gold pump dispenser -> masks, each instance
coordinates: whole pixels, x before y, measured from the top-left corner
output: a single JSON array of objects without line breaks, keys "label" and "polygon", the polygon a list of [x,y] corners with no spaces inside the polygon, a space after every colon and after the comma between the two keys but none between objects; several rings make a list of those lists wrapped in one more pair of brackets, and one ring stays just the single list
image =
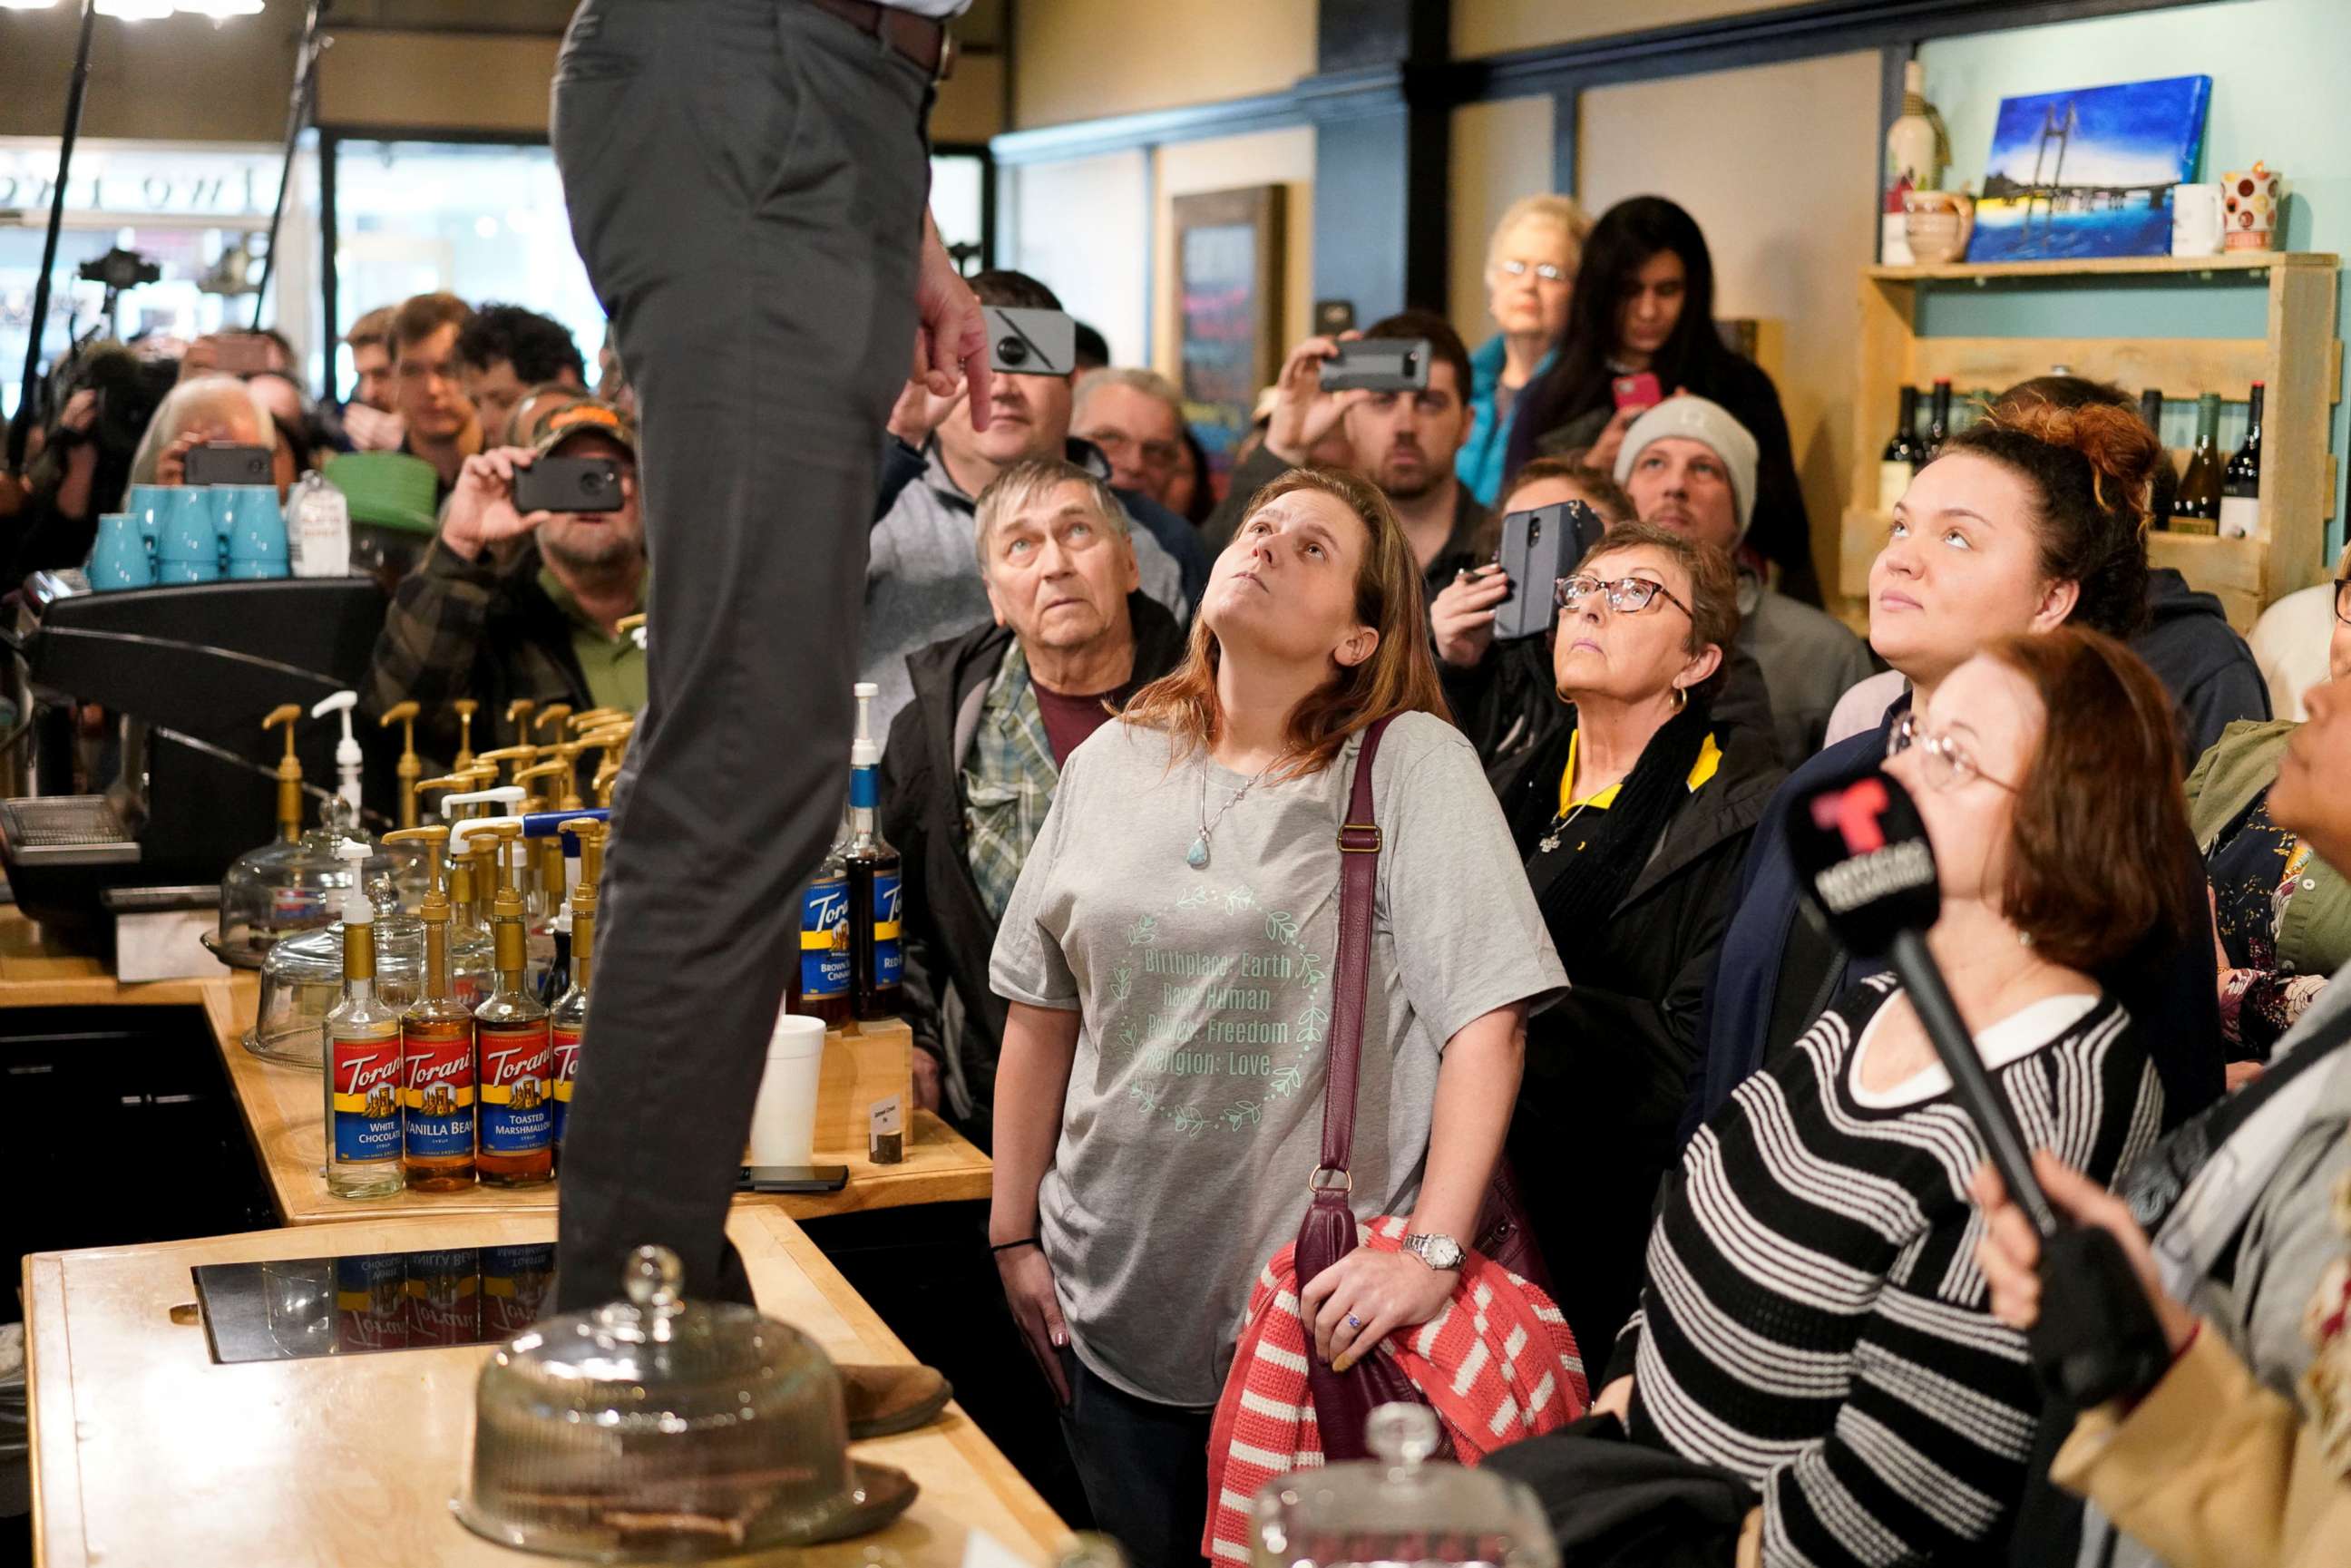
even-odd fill
[{"label": "gold pump dispenser", "polygon": [[417,788],[422,773],[422,762],[414,747],[414,726],[421,710],[416,700],[405,700],[389,708],[379,719],[380,728],[387,728],[395,722],[402,724],[403,731],[402,749],[395,769],[400,787],[400,816],[402,830],[414,830],[418,824]]},{"label": "gold pump dispenser", "polygon": [[460,729],[460,745],[453,760],[453,771],[463,771],[475,759],[472,747],[471,725],[480,705],[474,699],[455,699],[448,705],[457,719]]}]

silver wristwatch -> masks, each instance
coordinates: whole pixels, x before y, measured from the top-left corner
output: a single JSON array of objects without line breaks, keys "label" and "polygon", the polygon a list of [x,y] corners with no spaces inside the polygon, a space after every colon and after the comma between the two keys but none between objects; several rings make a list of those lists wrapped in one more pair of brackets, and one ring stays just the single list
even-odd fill
[{"label": "silver wristwatch", "polygon": [[1434,1271],[1449,1271],[1460,1270],[1464,1260],[1463,1249],[1454,1239],[1439,1234],[1408,1233],[1402,1245]]}]

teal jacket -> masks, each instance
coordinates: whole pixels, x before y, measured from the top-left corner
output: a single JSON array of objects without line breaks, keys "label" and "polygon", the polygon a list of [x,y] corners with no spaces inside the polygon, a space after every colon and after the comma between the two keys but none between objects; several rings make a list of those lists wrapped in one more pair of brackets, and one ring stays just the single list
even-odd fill
[{"label": "teal jacket", "polygon": [[[2297,726],[2292,721],[2233,721],[2223,729],[2220,739],[2202,757],[2184,785],[2191,826],[2199,851],[2209,859],[2226,831],[2274,781],[2283,751]],[[2286,905],[2284,918],[2274,936],[2280,968],[2299,975],[2331,975],[2351,961],[2351,886],[2341,873],[2314,855],[2304,865],[2304,884]]]},{"label": "teal jacket", "polygon": [[[1504,476],[1512,421],[1510,416],[1496,419],[1497,394],[1506,361],[1504,339],[1498,333],[1471,354],[1472,384],[1469,398],[1473,419],[1467,437],[1457,455],[1457,476],[1480,504],[1490,508],[1496,504]],[[1555,350],[1538,363],[1527,385],[1531,386],[1552,366]]]}]

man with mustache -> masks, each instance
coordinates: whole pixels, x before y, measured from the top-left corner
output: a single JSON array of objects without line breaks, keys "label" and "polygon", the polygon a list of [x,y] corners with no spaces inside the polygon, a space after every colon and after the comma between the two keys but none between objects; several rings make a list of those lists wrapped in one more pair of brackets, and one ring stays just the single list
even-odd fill
[{"label": "man with mustache", "polygon": [[1776,591],[1761,576],[1760,558],[1744,545],[1755,504],[1758,445],[1752,435],[1721,404],[1684,393],[1657,403],[1627,428],[1614,474],[1634,503],[1641,519],[1724,549],[1738,566],[1740,625],[1734,646],[1761,667],[1768,693],[1781,764],[1791,768],[1820,748],[1831,713],[1846,689],[1872,674],[1876,666],[1866,644],[1829,615]]},{"label": "man with mustache", "polygon": [[[884,507],[871,533],[859,678],[877,685],[873,723],[883,729],[914,695],[906,656],[991,620],[991,603],[973,556],[975,499],[1001,472],[1024,460],[1061,457],[1107,482],[1111,465],[1092,444],[1071,437],[1073,376],[998,372],[990,379],[988,427],[976,430],[965,392],[940,398],[910,381],[890,419],[880,486]],[[1141,590],[1185,621],[1207,578],[1207,557],[1189,524],[1139,491],[1119,489],[1111,489],[1130,521]],[[1018,272],[995,269],[972,277],[970,286],[985,306],[1059,310],[1061,302],[1044,284]]]}]

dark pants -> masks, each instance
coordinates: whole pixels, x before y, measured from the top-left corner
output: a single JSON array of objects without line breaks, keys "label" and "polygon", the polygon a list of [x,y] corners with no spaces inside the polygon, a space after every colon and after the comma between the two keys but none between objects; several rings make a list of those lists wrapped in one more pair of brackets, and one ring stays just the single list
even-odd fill
[{"label": "dark pants", "polygon": [[656,1240],[678,1252],[692,1294],[752,1299],[723,1227],[770,1031],[800,946],[797,891],[833,839],[845,794],[856,653],[881,430],[911,362],[919,237],[927,189],[926,73],[867,35],[798,0],[585,0],[569,29],[556,75],[552,137],[576,240],[641,403],[641,472],[649,550],[649,695],[622,783],[590,1024],[567,1134],[560,1197],[560,1303],[567,1311],[615,1298],[627,1249]]},{"label": "dark pants", "polygon": [[1214,1410],[1156,1404],[1120,1390],[1086,1367],[1074,1353],[1065,1348],[1059,1356],[1071,1392],[1071,1403],[1061,1410],[1062,1429],[1097,1529],[1120,1542],[1134,1568],[1195,1568],[1201,1561],[1200,1543],[1207,1523],[1207,1450]]}]

